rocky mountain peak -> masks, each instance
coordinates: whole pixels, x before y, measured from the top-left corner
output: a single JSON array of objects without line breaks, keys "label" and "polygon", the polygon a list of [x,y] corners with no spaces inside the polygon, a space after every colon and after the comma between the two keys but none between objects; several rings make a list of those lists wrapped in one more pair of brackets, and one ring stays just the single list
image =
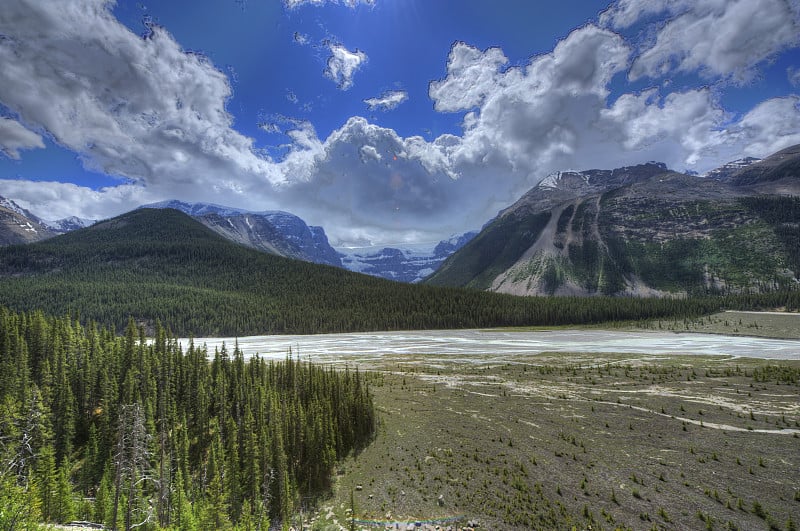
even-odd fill
[{"label": "rocky mountain peak", "polygon": [[299,217],[284,211],[252,211],[208,203],[191,203],[178,200],[169,200],[142,206],[141,208],[175,209],[188,214],[227,239],[269,253],[296,259],[341,267],[342,263],[338,254],[330,245],[322,227],[310,227]]},{"label": "rocky mountain peak", "polygon": [[10,199],[0,196],[0,245],[24,244],[39,241],[53,236],[57,233],[52,230],[36,216]]},{"label": "rocky mountain peak", "polygon": [[608,170],[566,171],[554,173],[483,227],[481,233],[442,264],[427,281],[435,285],[462,286],[521,295],[684,295],[688,293],[734,293],[749,290],[767,290],[800,284],[800,254],[797,221],[800,217],[800,146],[792,146],[762,160],[743,158],[724,166],[711,178],[670,171],[664,164],[651,163]]}]

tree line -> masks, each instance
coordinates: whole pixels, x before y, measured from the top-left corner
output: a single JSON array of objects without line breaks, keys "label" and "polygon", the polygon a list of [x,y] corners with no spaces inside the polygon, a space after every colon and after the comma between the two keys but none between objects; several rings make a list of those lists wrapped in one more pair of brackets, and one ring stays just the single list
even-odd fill
[{"label": "tree line", "polygon": [[256,357],[246,360],[236,346],[215,351],[212,355],[192,344],[184,353],[168,331],[159,324],[152,339],[131,321],[122,336],[95,324],[82,325],[75,317],[51,318],[40,312],[16,313],[0,307],[0,529],[35,529],[40,522],[65,522],[75,519],[99,521],[114,529],[267,529],[270,523],[286,522],[302,501],[327,492],[336,461],[366,445],[375,433],[376,417],[366,375],[356,370],[339,371],[314,365],[289,356],[283,361],[269,361]]},{"label": "tree line", "polygon": [[26,312],[41,310],[50,315],[74,314],[85,324],[93,320],[123,332],[131,315],[152,334],[156,322],[169,323],[173,333],[183,336],[291,334],[422,329],[478,328],[504,326],[547,326],[591,324],[611,321],[694,317],[739,304],[734,298],[706,297],[652,299],[615,297],[522,297],[458,288],[403,284],[329,267],[265,254],[224,240],[191,218],[176,211],[142,210],[78,231],[35,244],[0,249],[0,305]]}]

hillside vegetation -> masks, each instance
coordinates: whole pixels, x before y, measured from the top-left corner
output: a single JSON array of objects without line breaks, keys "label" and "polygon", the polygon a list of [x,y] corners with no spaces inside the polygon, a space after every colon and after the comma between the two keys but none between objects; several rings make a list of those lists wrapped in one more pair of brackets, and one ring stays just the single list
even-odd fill
[{"label": "hillside vegetation", "polygon": [[204,348],[189,347],[185,354],[160,326],[149,343],[132,322],[123,337],[95,326],[84,328],[76,320],[45,318],[42,313],[18,314],[0,308],[0,529],[35,529],[37,522],[65,522],[75,519],[99,521],[117,529],[169,527],[182,530],[203,529],[267,529],[270,522],[285,522],[305,499],[327,493],[336,461],[365,446],[373,437],[376,416],[366,378],[358,372],[327,369],[290,359],[276,363],[255,358],[246,361],[236,348],[214,352],[212,362]]},{"label": "hillside vegetation", "polygon": [[479,327],[580,324],[706,314],[728,304],[798,307],[797,293],[777,294],[768,299],[727,302],[714,298],[688,300],[676,299],[607,298],[583,299],[578,297],[546,298],[517,297],[471,290],[401,284],[324,266],[269,255],[226,241],[190,217],[174,210],[150,210],[144,209],[36,244],[0,248],[0,303],[18,311],[41,310],[52,315],[76,314],[84,323],[93,320],[123,331],[130,315],[151,334],[157,320],[168,323],[174,333],[182,335],[238,335],[416,329],[473,328]]}]

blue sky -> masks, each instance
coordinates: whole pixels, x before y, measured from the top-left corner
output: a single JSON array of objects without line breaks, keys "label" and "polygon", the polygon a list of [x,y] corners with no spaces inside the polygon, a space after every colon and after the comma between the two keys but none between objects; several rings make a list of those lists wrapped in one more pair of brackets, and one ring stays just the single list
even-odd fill
[{"label": "blue sky", "polygon": [[702,173],[734,158],[765,155],[800,142],[800,4],[797,0],[645,0],[536,2],[504,0],[212,0],[141,2],[94,0],[7,0],[0,12],[0,193],[48,220],[73,215],[91,218],[110,217],[149,202],[173,198],[217,203],[256,210],[284,209],[324,227],[334,245],[402,244],[436,240],[480,226],[548,174],[561,169],[610,168],[659,159],[675,169]]}]

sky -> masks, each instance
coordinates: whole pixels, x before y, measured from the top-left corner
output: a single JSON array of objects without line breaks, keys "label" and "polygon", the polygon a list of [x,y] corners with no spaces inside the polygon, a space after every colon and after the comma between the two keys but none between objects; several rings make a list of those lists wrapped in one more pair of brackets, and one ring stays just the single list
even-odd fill
[{"label": "sky", "polygon": [[98,220],[123,213],[143,204],[170,199],[208,202],[258,211],[283,209],[324,228],[333,246],[356,247],[433,242],[483,225],[547,175],[558,170],[608,169],[657,160],[676,170],[703,173],[739,157],[762,157],[800,142],[800,0],[558,0],[256,0],[3,0],[0,10],[0,193],[48,221],[74,215]]}]

